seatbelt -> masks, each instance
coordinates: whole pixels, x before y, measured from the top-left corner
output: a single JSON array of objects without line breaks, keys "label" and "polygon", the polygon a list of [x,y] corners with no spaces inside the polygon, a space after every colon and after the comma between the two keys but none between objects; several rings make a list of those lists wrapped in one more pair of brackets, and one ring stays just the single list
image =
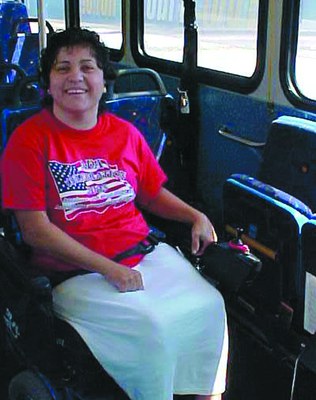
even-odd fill
[{"label": "seatbelt", "polygon": [[154,228],[152,228],[146,238],[135,246],[120,253],[113,257],[112,260],[117,262],[135,255],[145,255],[151,253],[154,249],[156,245],[160,242],[165,240],[165,234],[158,230]]}]

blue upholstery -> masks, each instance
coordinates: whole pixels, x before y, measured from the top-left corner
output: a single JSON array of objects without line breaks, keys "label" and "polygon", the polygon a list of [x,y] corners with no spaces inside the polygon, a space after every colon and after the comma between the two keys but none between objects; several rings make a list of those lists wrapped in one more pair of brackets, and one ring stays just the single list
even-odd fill
[{"label": "blue upholstery", "polygon": [[272,123],[264,151],[263,160],[260,170],[259,179],[298,198],[314,211],[316,210],[316,122],[301,118],[286,116],[281,116]]},{"label": "blue upholstery", "polygon": [[6,145],[10,135],[14,130],[20,124],[29,117],[40,110],[40,105],[32,105],[34,106],[25,107],[11,108],[7,108],[2,111],[0,115],[1,133],[1,149],[4,149]]},{"label": "blue upholstery", "polygon": [[271,201],[274,200],[290,207],[297,211],[301,214],[309,218],[313,218],[313,213],[311,209],[304,203],[298,199],[291,195],[283,191],[250,176],[242,174],[233,174],[228,180],[234,180],[239,183],[248,188],[257,191],[263,195],[267,198],[271,198]]},{"label": "blue upholstery", "polygon": [[283,315],[274,322],[287,329],[291,326],[296,330],[301,330],[303,325],[304,291],[304,273],[302,265],[301,240],[301,233],[304,226],[309,221],[312,214],[311,210],[298,200],[282,191],[248,176],[235,174],[225,181],[223,193],[224,213],[223,217],[226,231],[230,236],[237,227],[244,230],[243,239],[250,248],[262,261],[262,269],[252,286],[246,289],[238,295],[259,312],[257,316],[260,320],[262,316],[273,319],[275,315]]},{"label": "blue upholstery", "polygon": [[[22,18],[15,22],[9,42],[9,57],[11,62],[18,65],[23,69],[27,76],[38,76],[38,71],[40,55],[39,40],[39,33],[25,31],[23,26],[32,22],[38,24],[38,18]],[[47,39],[54,31],[52,25],[46,20]]]},{"label": "blue upholstery", "polygon": [[11,62],[20,66],[24,70],[27,75],[31,76],[38,75],[39,57],[39,38],[38,34],[30,33],[26,34],[24,33],[20,33],[10,39],[9,44],[9,57]]},{"label": "blue upholstery", "polygon": [[[250,304],[256,305],[260,303],[262,307],[266,308],[266,312],[283,312],[285,317],[284,323],[291,324],[296,329],[300,330],[304,329],[305,274],[307,267],[306,259],[312,260],[315,254],[310,240],[306,246],[307,227],[312,226],[311,221],[316,219],[316,145],[316,122],[297,117],[281,116],[271,124],[266,146],[264,150],[263,159],[259,176],[259,180],[244,174],[235,174],[228,178],[224,185],[224,224],[229,227],[243,227],[245,231],[255,249],[259,250],[259,256],[263,255],[263,266],[258,282],[255,282],[254,290],[244,294]],[[315,233],[311,238],[315,240]]]},{"label": "blue upholstery", "polygon": [[161,127],[160,119],[163,103],[165,96],[142,96],[138,97],[128,97],[107,101],[107,110],[133,123],[140,131],[143,134],[155,155],[158,160],[162,153],[166,140],[166,133]]},{"label": "blue upholstery", "polygon": [[[8,44],[9,40],[12,30],[12,28],[16,21],[21,18],[28,18],[26,5],[25,4],[16,2],[4,2],[0,4],[0,16],[1,14],[0,23],[0,41],[2,48],[2,53],[1,57],[2,61],[10,61]],[[28,23],[26,23],[21,26],[21,31],[26,32],[30,32],[30,27]]]}]

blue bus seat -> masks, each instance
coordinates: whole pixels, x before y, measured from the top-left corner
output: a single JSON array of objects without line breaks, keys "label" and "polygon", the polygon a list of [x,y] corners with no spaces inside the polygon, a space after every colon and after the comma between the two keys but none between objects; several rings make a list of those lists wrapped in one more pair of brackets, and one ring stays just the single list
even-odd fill
[{"label": "blue bus seat", "polygon": [[316,121],[290,116],[281,116],[272,122],[263,155],[263,161],[260,168],[259,179],[298,198],[314,211],[316,211],[316,165],[315,161],[316,153]]},{"label": "blue bus seat", "polygon": [[284,329],[292,328],[297,331],[303,331],[304,283],[301,255],[301,234],[302,228],[313,215],[312,211],[301,201],[282,191],[246,175],[235,174],[226,180],[223,189],[223,220],[226,233],[229,237],[234,236],[237,228],[242,228],[244,232],[242,237],[253,253],[257,255],[262,261],[262,270],[252,285],[239,293],[240,299],[246,307],[260,321],[272,319],[276,325]]},{"label": "blue bus seat", "polygon": [[[9,41],[9,60],[13,63],[19,65],[25,72],[29,76],[37,76],[38,74],[39,61],[40,57],[39,42],[39,34],[34,32],[26,31],[24,29],[25,24],[37,23],[39,18],[18,18],[13,25],[11,35]],[[47,38],[54,30],[50,23],[46,20],[47,34]]]},{"label": "blue bus seat", "polygon": [[20,94],[26,78],[26,74],[18,65],[7,62],[0,62],[0,110],[6,107],[16,106],[20,105]]},{"label": "blue bus seat", "polygon": [[[0,3],[0,41],[2,48],[1,61],[10,61],[9,39],[12,31],[12,28],[15,23],[15,21],[21,18],[27,18],[28,16],[26,5],[22,2],[12,1],[4,1]],[[24,32],[30,32],[30,27],[28,22],[24,22],[20,29]]]},{"label": "blue bus seat", "polygon": [[137,127],[144,136],[158,160],[159,160],[165,145],[167,136],[165,131],[161,129],[160,122],[161,108],[163,103],[161,102],[167,97],[148,96],[144,95],[139,97],[128,97],[107,101],[107,110],[131,122]]},{"label": "blue bus seat", "polygon": [[0,115],[1,137],[1,149],[4,149],[11,134],[15,128],[28,118],[37,112],[41,109],[41,105],[30,105],[32,106],[27,106],[8,108],[3,109]]}]

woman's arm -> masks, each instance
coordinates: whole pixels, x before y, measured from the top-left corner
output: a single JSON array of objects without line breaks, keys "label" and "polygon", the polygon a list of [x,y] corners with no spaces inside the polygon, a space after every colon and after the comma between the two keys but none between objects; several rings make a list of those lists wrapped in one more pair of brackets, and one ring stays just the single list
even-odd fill
[{"label": "woman's arm", "polygon": [[89,249],[71,237],[60,229],[50,221],[45,211],[27,211],[15,210],[15,214],[23,236],[24,241],[33,248],[52,254],[56,258],[74,264],[81,268],[100,273],[114,286],[121,292],[144,289],[141,274],[137,271],[119,264]]},{"label": "woman's arm", "polygon": [[161,188],[161,189],[157,196],[152,200],[144,205],[142,206],[150,212],[164,218],[174,220],[181,222],[187,223],[192,225],[192,254],[201,255],[209,244],[217,241],[217,236],[214,227],[205,214],[192,207],[173,194],[165,188]]}]

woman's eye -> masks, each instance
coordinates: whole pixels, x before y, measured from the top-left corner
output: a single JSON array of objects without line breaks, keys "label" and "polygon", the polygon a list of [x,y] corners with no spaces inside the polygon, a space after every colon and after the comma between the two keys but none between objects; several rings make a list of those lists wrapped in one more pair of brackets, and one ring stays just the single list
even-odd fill
[{"label": "woman's eye", "polygon": [[93,65],[84,65],[83,67],[82,65],[82,70],[86,72],[93,71],[95,69]]},{"label": "woman's eye", "polygon": [[69,67],[65,66],[56,66],[55,69],[57,72],[62,73],[67,72],[69,69]]}]

